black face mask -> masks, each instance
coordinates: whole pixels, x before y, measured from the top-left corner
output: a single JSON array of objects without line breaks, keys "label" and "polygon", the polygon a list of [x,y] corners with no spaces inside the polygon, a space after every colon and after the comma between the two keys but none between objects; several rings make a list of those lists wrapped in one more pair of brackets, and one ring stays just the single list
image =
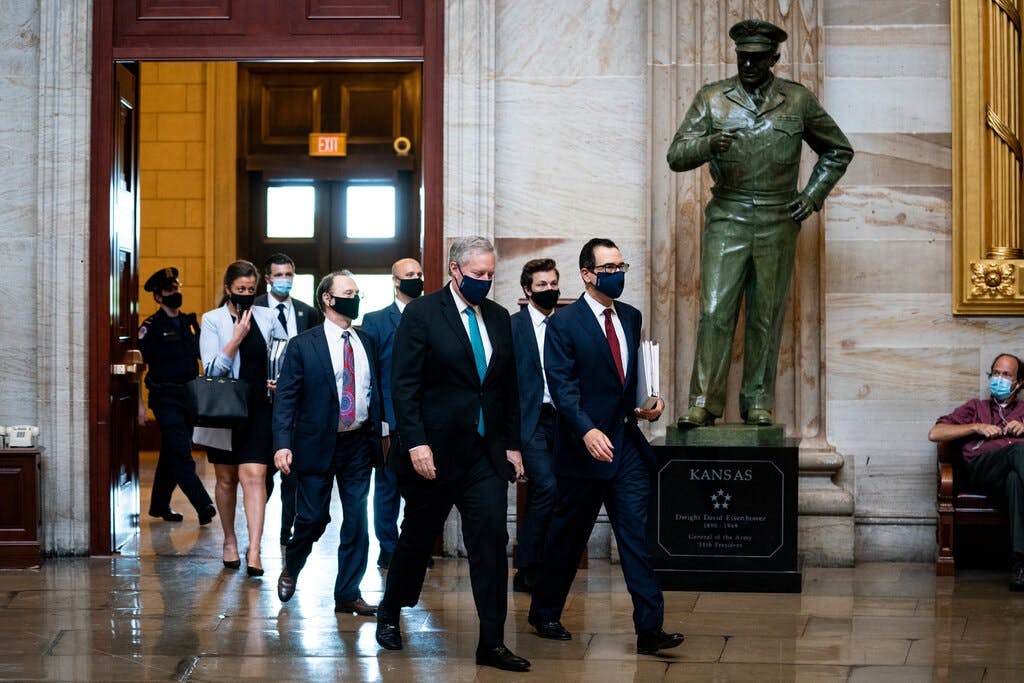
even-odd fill
[{"label": "black face mask", "polygon": [[419,278],[413,278],[411,279],[402,279],[399,281],[398,288],[401,293],[411,298],[417,298],[423,293],[423,280]]},{"label": "black face mask", "polygon": [[530,297],[539,308],[546,311],[554,309],[560,295],[560,290],[556,289],[550,289],[542,291],[530,293]]},{"label": "black face mask", "polygon": [[178,309],[182,306],[182,294],[179,292],[175,292],[167,295],[162,295],[162,305],[173,310]]},{"label": "black face mask", "polygon": [[334,302],[329,307],[337,313],[354,321],[359,315],[360,300],[358,297],[348,298],[334,297]]},{"label": "black face mask", "polygon": [[235,306],[237,313],[240,314],[249,309],[252,308],[255,297],[254,293],[246,295],[231,293],[230,298],[231,303]]}]

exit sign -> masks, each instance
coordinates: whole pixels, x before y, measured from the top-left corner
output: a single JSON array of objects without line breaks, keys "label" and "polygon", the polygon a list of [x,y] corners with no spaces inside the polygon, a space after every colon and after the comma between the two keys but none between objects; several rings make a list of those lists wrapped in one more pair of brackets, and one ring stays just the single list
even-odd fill
[{"label": "exit sign", "polygon": [[324,156],[328,157],[347,156],[347,135],[344,133],[311,133],[309,136],[309,156]]}]

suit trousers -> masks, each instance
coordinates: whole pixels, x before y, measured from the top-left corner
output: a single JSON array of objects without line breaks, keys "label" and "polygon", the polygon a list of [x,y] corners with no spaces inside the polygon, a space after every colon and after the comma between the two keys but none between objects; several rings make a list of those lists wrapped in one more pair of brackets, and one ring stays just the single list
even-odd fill
[{"label": "suit trousers", "polygon": [[787,294],[794,266],[796,243],[800,227],[789,215],[786,206],[754,206],[741,202],[713,198],[705,209],[706,224],[701,247],[701,307],[694,366],[691,376],[689,404],[706,408],[714,416],[723,415],[731,352],[741,301],[745,298],[744,362],[739,410],[744,417],[750,409],[773,409],[777,364]]},{"label": "suit trousers", "polygon": [[399,486],[406,505],[400,535],[392,558],[380,609],[397,615],[401,607],[413,606],[418,602],[432,548],[453,506],[459,510],[462,520],[463,538],[468,554],[471,584],[480,624],[479,649],[503,645],[508,594],[507,531],[506,523],[508,482],[498,476],[487,456],[484,440],[476,437],[476,456],[459,477],[441,482],[427,480],[417,476],[399,477]]},{"label": "suit trousers", "polygon": [[1014,553],[1024,555],[1024,442],[1018,442],[980,455],[968,462],[967,467],[972,483],[992,493],[1005,495],[1008,502],[1008,515],[1011,529],[1012,547]]},{"label": "suit trousers", "polygon": [[[388,466],[376,468],[374,475],[374,528],[376,537],[382,551],[393,553],[397,544],[399,536],[397,521],[400,509],[401,498],[398,487],[397,477]],[[392,432],[390,442],[390,451],[387,455],[389,463],[391,458],[399,447],[397,435]]]},{"label": "suit trousers", "polygon": [[338,569],[334,592],[335,602],[355,600],[361,596],[359,586],[366,569],[369,543],[367,506],[375,436],[367,430],[361,429],[353,432],[339,433],[329,471],[322,473],[293,472],[296,476],[296,511],[294,531],[286,548],[285,563],[289,573],[297,578],[307,560],[313,545],[322,535],[330,521],[331,494],[336,479],[342,506],[343,516],[338,549]]},{"label": "suit trousers", "polygon": [[184,391],[178,396],[168,395],[165,391],[153,389],[150,393],[149,406],[153,411],[160,430],[161,445],[153,483],[149,513],[153,515],[160,515],[169,510],[171,497],[175,487],[180,487],[192,506],[198,511],[211,504],[211,499],[196,472],[196,466],[192,454],[192,427],[189,422],[185,406]]},{"label": "suit trousers", "polygon": [[522,455],[525,472],[528,478],[527,491],[527,505],[517,541],[515,563],[516,568],[526,568],[540,564],[543,553],[543,545],[555,502],[556,490],[556,481],[552,467],[552,463],[555,433],[555,417],[553,413],[547,415],[541,415],[534,433],[529,440],[523,444]]},{"label": "suit trousers", "polygon": [[545,622],[560,619],[583,552],[586,547],[602,504],[606,508],[618,547],[623,574],[633,603],[633,622],[637,633],[662,628],[664,614],[664,599],[651,565],[646,540],[648,502],[652,481],[650,466],[627,436],[615,458],[621,460],[615,477],[607,480],[557,477],[557,498],[545,545],[544,558],[533,589],[530,617]]}]

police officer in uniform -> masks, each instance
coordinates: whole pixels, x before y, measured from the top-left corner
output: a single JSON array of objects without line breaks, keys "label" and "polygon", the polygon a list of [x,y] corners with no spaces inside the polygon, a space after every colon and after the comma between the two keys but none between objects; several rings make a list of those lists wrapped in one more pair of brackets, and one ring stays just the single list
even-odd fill
[{"label": "police officer in uniform", "polygon": [[[157,271],[144,284],[145,291],[152,292],[159,309],[141,324],[138,331],[138,346],[148,367],[145,384],[149,392],[149,406],[153,411],[160,429],[161,447],[153,484],[149,513],[151,517],[177,522],[184,518],[169,507],[174,487],[179,486],[197,512],[200,525],[207,525],[216,514],[216,509],[197,474],[191,451],[191,425],[187,415],[185,403],[185,385],[198,375],[199,348],[198,344],[199,326],[194,313],[181,314],[182,298],[177,268],[169,267]],[[139,424],[145,424],[145,410],[140,402]]]},{"label": "police officer in uniform", "polygon": [[[740,414],[749,425],[771,425],[781,330],[801,222],[821,206],[852,160],[853,150],[847,138],[811,93],[798,83],[773,76],[772,68],[780,58],[778,47],[788,36],[781,28],[763,20],[744,20],[728,31],[736,46],[737,75],[701,88],[677,131],[666,158],[673,171],[688,171],[708,163],[715,186],[705,212],[705,226],[701,247],[701,314],[687,412],[678,420],[681,428],[710,425],[723,414],[732,343],[741,300],[746,298],[743,380],[740,395]],[[819,156],[802,191],[797,188],[803,141]]]}]

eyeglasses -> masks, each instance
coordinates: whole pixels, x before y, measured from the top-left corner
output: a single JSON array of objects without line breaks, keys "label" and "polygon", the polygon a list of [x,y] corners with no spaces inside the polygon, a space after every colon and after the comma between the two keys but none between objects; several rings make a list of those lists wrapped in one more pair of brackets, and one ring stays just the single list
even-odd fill
[{"label": "eyeglasses", "polygon": [[592,270],[592,272],[600,274],[612,274],[618,272],[626,273],[630,269],[630,264],[626,263],[620,263],[618,264],[604,264],[599,266],[595,266]]}]

